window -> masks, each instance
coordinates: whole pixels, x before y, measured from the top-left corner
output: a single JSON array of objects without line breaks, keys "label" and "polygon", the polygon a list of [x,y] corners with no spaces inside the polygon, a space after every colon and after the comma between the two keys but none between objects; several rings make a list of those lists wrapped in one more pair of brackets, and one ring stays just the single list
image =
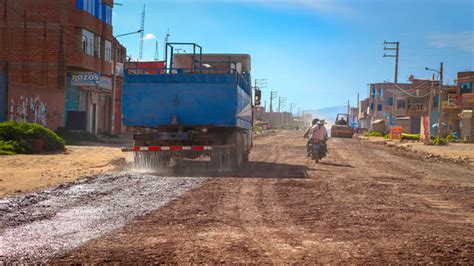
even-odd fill
[{"label": "window", "polygon": [[470,82],[462,82],[460,85],[461,90],[461,94],[468,93],[472,93],[472,83]]},{"label": "window", "polygon": [[385,98],[385,104],[389,106],[393,106],[393,97],[389,97]]},{"label": "window", "polygon": [[382,88],[379,88],[378,90],[378,94],[379,96],[383,96]]},{"label": "window", "polygon": [[102,11],[102,13],[101,20],[110,25],[112,24],[112,7],[105,3],[102,3],[101,5]]},{"label": "window", "polygon": [[400,109],[405,109],[406,107],[406,100],[398,100],[397,103],[397,108]]},{"label": "window", "polygon": [[102,2],[102,0],[76,0],[76,9],[85,11],[106,23],[110,25],[112,24],[112,8],[111,6],[107,4]]},{"label": "window", "polygon": [[94,56],[100,58],[101,58],[101,37],[97,35],[95,35],[94,50]]},{"label": "window", "polygon": [[376,89],[372,89],[372,96],[376,96]]},{"label": "window", "polygon": [[377,111],[382,111],[382,104],[378,104],[377,107]]},{"label": "window", "polygon": [[105,50],[104,48],[105,54],[105,61],[107,62],[111,62],[112,50],[112,43],[110,41],[106,40],[105,41]]},{"label": "window", "polygon": [[79,35],[78,38],[81,40],[80,45],[80,50],[88,55],[93,56],[94,54],[94,33],[91,32],[85,29],[80,29],[77,31]]},{"label": "window", "polygon": [[370,108],[371,111],[375,110],[374,109],[374,103],[371,103]]}]

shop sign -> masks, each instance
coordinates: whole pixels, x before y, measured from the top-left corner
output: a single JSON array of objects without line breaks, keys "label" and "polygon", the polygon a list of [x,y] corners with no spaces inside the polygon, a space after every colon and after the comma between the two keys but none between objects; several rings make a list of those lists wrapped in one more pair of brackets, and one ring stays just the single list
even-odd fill
[{"label": "shop sign", "polygon": [[457,94],[455,93],[450,93],[446,96],[448,96],[448,100],[447,101],[443,101],[442,104],[443,108],[448,109],[455,109],[460,107],[456,104],[457,100]]},{"label": "shop sign", "polygon": [[98,84],[99,88],[107,90],[112,90],[112,79],[108,77],[102,76],[101,76],[99,81]]},{"label": "shop sign", "polygon": [[474,93],[465,93],[463,94],[462,95],[462,100],[463,106],[470,106],[474,105]]},{"label": "shop sign", "polygon": [[125,64],[125,68],[127,72],[127,74],[138,74],[142,75],[155,74],[161,73],[162,74],[164,73],[166,64],[165,61],[154,61],[150,62],[128,62]]},{"label": "shop sign", "polygon": [[427,105],[427,99],[423,98],[411,98],[413,99],[408,99],[407,103],[408,115],[415,115],[426,114],[428,110]]},{"label": "shop sign", "polygon": [[76,86],[92,86],[97,85],[100,80],[100,73],[96,72],[71,72],[71,85]]},{"label": "shop sign", "polygon": [[394,126],[391,128],[390,135],[391,140],[400,141],[402,140],[402,136],[403,130],[401,126]]}]

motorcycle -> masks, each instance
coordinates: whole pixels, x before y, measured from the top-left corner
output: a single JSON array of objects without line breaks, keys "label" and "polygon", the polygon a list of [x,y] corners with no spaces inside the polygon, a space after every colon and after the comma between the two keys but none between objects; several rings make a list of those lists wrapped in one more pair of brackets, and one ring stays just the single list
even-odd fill
[{"label": "motorcycle", "polygon": [[318,140],[312,140],[311,149],[311,158],[317,163],[323,158],[326,156],[325,154],[323,145],[325,145],[322,141]]}]

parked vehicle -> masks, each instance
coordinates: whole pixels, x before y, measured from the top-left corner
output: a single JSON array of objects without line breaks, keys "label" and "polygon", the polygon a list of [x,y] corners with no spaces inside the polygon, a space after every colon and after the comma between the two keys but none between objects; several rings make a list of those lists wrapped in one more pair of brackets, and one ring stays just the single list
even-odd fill
[{"label": "parked vehicle", "polygon": [[[172,158],[194,158],[206,156],[218,164],[229,164],[233,168],[239,167],[242,163],[248,161],[252,145],[253,113],[251,77],[251,57],[245,54],[202,54],[202,49],[198,44],[167,43],[165,68],[152,70],[134,67],[125,69],[122,104],[123,108],[123,124],[133,131],[134,144],[132,148],[122,150],[135,152],[141,156],[135,156],[136,160],[146,160],[149,164],[162,167],[167,165]],[[190,54],[176,54],[176,46],[189,45],[194,52]],[[256,100],[260,98],[260,92],[256,91]]]},{"label": "parked vehicle", "polygon": [[354,129],[349,126],[349,115],[347,114],[338,114],[336,118],[335,124],[331,127],[331,137],[340,138],[352,138],[354,134]]}]

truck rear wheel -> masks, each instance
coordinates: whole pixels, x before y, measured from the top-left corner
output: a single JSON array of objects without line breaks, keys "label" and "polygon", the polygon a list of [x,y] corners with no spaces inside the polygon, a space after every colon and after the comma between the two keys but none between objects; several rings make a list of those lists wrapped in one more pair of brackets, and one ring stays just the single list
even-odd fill
[{"label": "truck rear wheel", "polygon": [[230,154],[229,158],[230,162],[230,165],[232,169],[236,169],[240,167],[242,164],[244,157],[243,137],[241,133],[236,133],[233,137],[234,140],[232,144],[236,145],[235,146],[235,147],[230,149]]},{"label": "truck rear wheel", "polygon": [[248,163],[250,161],[249,158],[250,154],[247,152],[246,151],[243,155],[242,162],[244,163]]}]

